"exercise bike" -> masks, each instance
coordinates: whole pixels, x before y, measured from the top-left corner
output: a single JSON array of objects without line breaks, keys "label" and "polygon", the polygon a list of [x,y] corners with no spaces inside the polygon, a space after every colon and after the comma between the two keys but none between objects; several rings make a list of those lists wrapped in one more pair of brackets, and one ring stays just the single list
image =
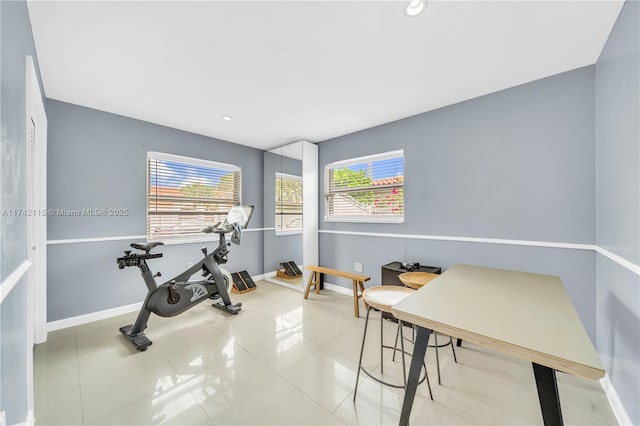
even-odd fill
[{"label": "exercise bike", "polygon": [[[121,327],[120,332],[140,351],[145,351],[152,343],[144,333],[151,313],[164,317],[172,317],[180,314],[208,299],[217,300],[211,305],[232,314],[237,314],[241,309],[242,303],[233,304],[230,299],[228,290],[231,283],[231,274],[218,266],[226,263],[231,243],[226,241],[226,234],[232,233],[231,241],[240,245],[241,229],[246,228],[253,211],[253,206],[234,206],[230,210],[224,222],[205,228],[203,233],[214,233],[219,235],[219,246],[210,254],[205,246],[201,249],[204,258],[177,276],[160,285],[156,283],[156,277],[161,276],[160,272],[153,274],[147,264],[147,260],[164,257],[162,253],[152,253],[153,249],[165,243],[153,242],[146,244],[131,243],[131,247],[145,253],[133,253],[127,249],[124,256],[117,258],[118,268],[123,269],[134,265],[139,268],[148,291],[135,323]],[[204,279],[193,281],[188,281],[192,276],[200,271]]]}]

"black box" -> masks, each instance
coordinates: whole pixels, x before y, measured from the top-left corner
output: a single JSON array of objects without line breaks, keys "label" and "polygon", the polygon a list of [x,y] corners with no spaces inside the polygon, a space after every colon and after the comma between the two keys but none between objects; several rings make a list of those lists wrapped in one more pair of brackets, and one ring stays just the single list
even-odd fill
[{"label": "black box", "polygon": [[[391,285],[404,286],[404,284],[400,281],[398,277],[401,273],[410,272],[410,270],[403,268],[401,262],[392,262],[382,266],[382,270],[381,275],[382,280],[381,285]],[[421,267],[411,269],[412,272],[426,272],[430,273],[441,274],[442,270],[440,267],[426,266],[419,266]]]},{"label": "black box", "polygon": [[[419,266],[418,268],[414,268],[410,270],[402,267],[402,262],[392,262],[382,266],[382,270],[381,274],[382,280],[382,285],[389,285],[404,286],[404,285],[397,276],[406,272],[426,272],[430,273],[441,274],[442,270],[440,267],[426,266]],[[396,322],[397,320],[389,313],[382,312],[383,318],[389,320]]]}]

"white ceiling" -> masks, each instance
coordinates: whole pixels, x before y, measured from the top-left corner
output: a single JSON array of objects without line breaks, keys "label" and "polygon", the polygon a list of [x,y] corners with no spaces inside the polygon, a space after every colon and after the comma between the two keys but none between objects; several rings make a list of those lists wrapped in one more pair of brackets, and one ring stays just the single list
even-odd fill
[{"label": "white ceiling", "polygon": [[[131,2],[117,1],[93,2],[64,1],[28,3],[45,92],[48,97],[266,150],[300,139],[316,142],[367,128],[594,63],[598,57],[623,4],[615,1],[478,1],[458,2],[430,1],[423,14],[412,18],[405,16],[406,1],[261,1]],[[232,121],[221,120],[222,114],[234,117]]]}]

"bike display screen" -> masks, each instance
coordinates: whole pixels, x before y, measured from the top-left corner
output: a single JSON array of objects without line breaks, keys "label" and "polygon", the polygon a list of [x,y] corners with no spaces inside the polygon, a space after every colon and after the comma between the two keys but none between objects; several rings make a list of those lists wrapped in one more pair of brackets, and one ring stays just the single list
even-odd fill
[{"label": "bike display screen", "polygon": [[249,221],[253,211],[254,206],[250,205],[246,206],[234,206],[230,209],[224,222],[222,227],[229,227],[237,223],[243,229],[247,227]]}]

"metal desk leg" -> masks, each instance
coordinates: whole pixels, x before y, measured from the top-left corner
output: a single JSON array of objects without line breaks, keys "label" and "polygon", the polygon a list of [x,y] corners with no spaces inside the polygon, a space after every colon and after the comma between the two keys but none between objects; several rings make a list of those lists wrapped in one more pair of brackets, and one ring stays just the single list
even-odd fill
[{"label": "metal desk leg", "polygon": [[409,373],[405,390],[405,394],[403,402],[399,424],[401,426],[407,426],[409,423],[409,419],[418,383],[421,370],[427,347],[428,340],[432,330],[417,326],[417,334],[414,346]]},{"label": "metal desk leg", "polygon": [[543,419],[544,426],[562,426],[563,422],[556,380],[555,370],[551,368],[534,363],[532,363]]},{"label": "metal desk leg", "polygon": [[462,343],[462,339],[458,338],[457,341],[456,345],[457,347],[461,347]]}]

